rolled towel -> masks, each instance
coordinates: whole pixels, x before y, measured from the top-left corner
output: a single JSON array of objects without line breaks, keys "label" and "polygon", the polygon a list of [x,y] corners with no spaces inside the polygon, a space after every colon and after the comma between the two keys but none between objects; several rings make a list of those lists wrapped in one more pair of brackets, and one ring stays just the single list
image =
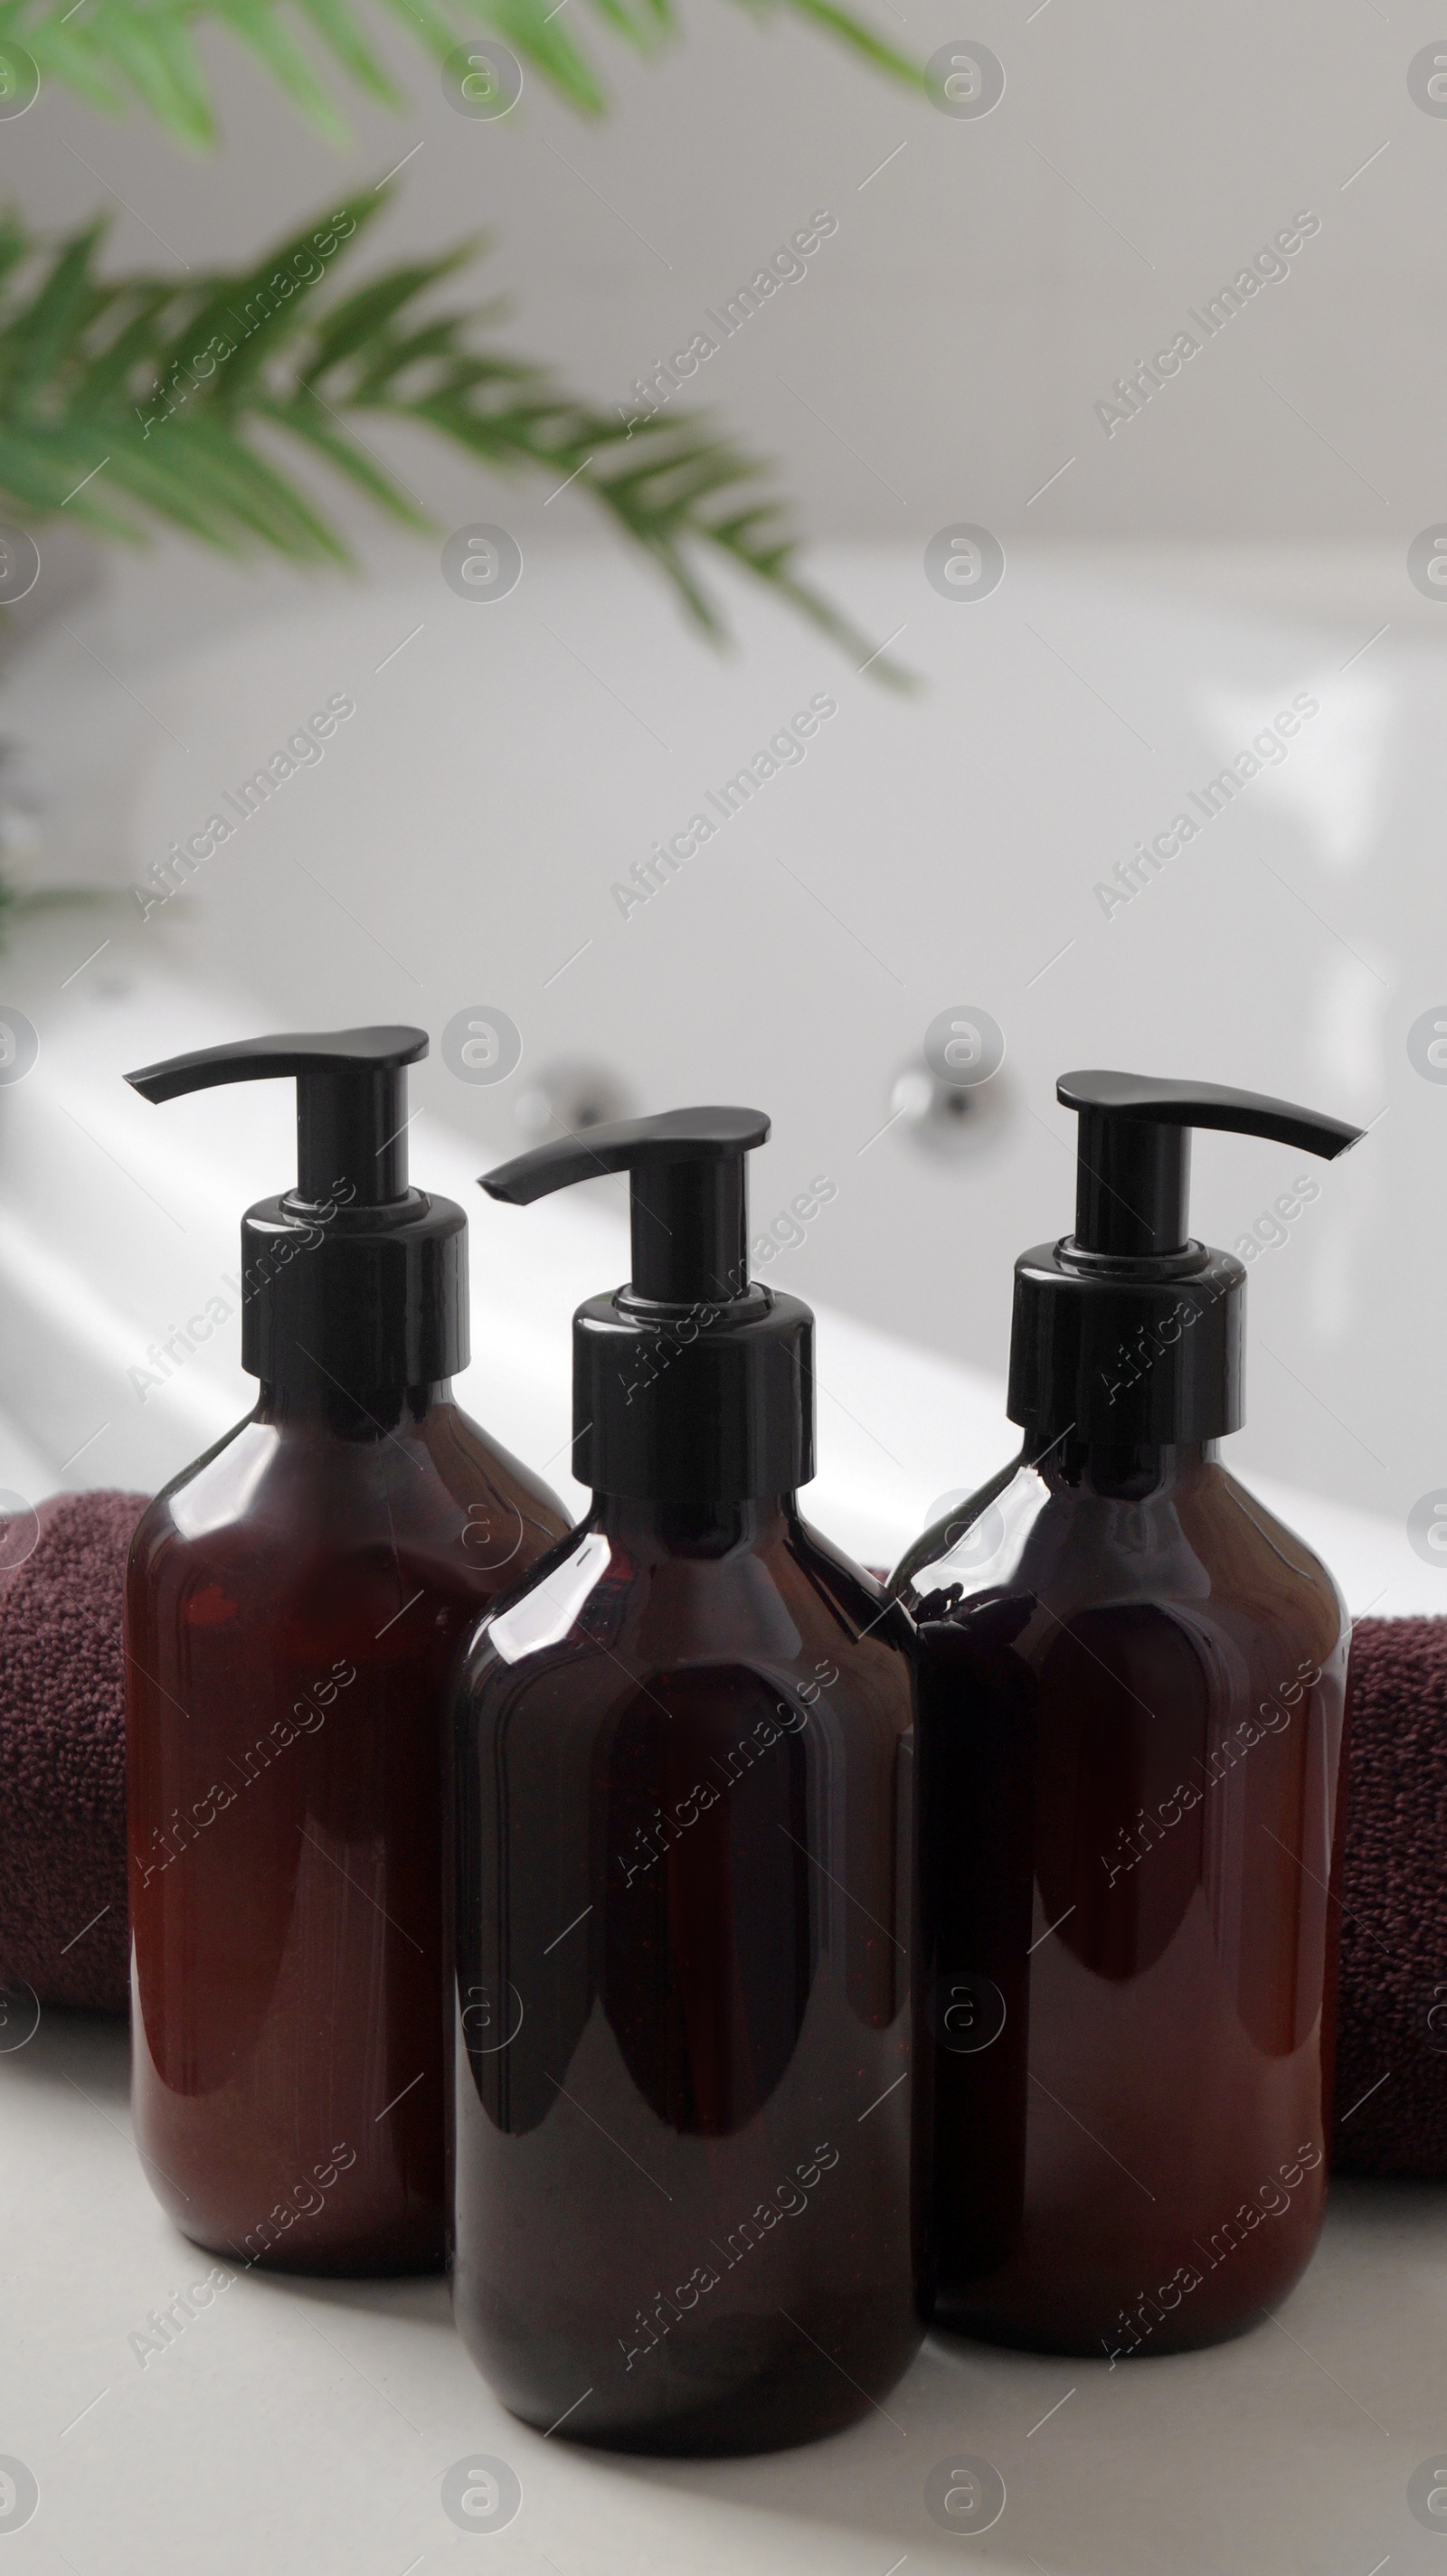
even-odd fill
[{"label": "rolled towel", "polygon": [[1447,2175],[1447,1618],[1361,1619],[1354,1630],[1351,1653],[1352,1707],[1343,1854],[1334,2170],[1361,2175]]},{"label": "rolled towel", "polygon": [[0,1521],[0,1989],[32,1988],[40,2002],[124,2014],[128,1999],[125,1803],[125,1719],[121,1620],[128,1543],[147,1498],[129,1493],[99,1490],[51,1497],[33,1513]]}]

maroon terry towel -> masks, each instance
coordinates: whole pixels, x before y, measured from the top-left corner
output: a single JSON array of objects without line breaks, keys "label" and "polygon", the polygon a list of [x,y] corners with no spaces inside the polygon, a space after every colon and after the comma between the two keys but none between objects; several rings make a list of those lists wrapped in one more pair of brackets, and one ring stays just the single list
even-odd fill
[{"label": "maroon terry towel", "polygon": [[29,1535],[28,1524],[0,1521],[0,1988],[32,1987],[41,2002],[124,2014],[128,2000],[125,1799],[125,1720],[121,1621],[125,1562],[131,1534],[147,1502],[144,1496],[101,1490],[50,1497],[38,1507],[39,1534],[31,1552],[10,1572],[3,1568]]},{"label": "maroon terry towel", "polygon": [[1355,1627],[1351,1652],[1353,1698],[1343,1859],[1334,2170],[1358,2175],[1447,2175],[1447,1618],[1362,1619]]}]

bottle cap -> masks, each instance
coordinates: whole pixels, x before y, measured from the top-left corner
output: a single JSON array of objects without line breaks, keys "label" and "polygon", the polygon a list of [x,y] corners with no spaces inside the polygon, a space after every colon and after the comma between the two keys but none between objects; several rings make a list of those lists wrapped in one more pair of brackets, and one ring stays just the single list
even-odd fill
[{"label": "bottle cap", "polygon": [[1027,1249],[1016,1264],[1007,1412],[1046,1447],[1065,1437],[1116,1445],[1192,1443],[1219,1438],[1241,1427],[1244,1269],[1234,1257],[1190,1239],[1187,1214],[1190,1129],[1207,1128],[1260,1136],[1330,1160],[1359,1140],[1362,1130],[1292,1104],[1219,1085],[1170,1081],[1106,1071],[1082,1071],[1060,1078],[1056,1098],[1079,1113],[1076,1231],[1056,1244]]},{"label": "bottle cap", "polygon": [[259,1038],[184,1054],[126,1075],[131,1086],[155,1104],[194,1090],[235,1082],[290,1077],[297,1083],[298,1175],[294,1189],[251,1206],[242,1219],[242,1366],[266,1383],[335,1388],[352,1395],[435,1383],[459,1372],[468,1361],[466,1219],[457,1204],[408,1186],[406,1068],[429,1051],[426,1032],[400,1025]]},{"label": "bottle cap", "polygon": [[746,1155],[769,1137],[769,1118],[749,1108],[699,1107],[596,1128],[527,1153],[480,1177],[493,1198],[522,1205],[577,1182],[626,1169],[631,1179],[632,1278],[613,1295],[586,1300],[574,1317],[574,1476],[593,1490],[667,1502],[737,1501],[793,1491],[814,1475],[812,1313],[802,1302],[748,1281]]}]

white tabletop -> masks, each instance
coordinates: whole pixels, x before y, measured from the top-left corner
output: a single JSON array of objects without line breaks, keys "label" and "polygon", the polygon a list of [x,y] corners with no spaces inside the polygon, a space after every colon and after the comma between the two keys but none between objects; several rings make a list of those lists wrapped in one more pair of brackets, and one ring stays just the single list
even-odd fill
[{"label": "white tabletop", "polygon": [[[212,2269],[153,2201],[129,2138],[125,2031],[115,2022],[47,2012],[28,2042],[2,2055],[5,2357],[0,2369],[0,2467],[20,2460],[39,2488],[32,2518],[5,2533],[2,2576],[148,2576],[193,2565],[213,2576],[411,2576],[443,2564],[492,2576],[669,2576],[896,2576],[957,2564],[1048,2575],[1368,2576],[1447,2566],[1447,2549],[1412,2517],[1407,2486],[1447,2430],[1447,2197],[1429,2185],[1337,2184],[1320,2256],[1278,2316],[1234,2343],[1196,2355],[1108,2364],[1014,2354],[932,2337],[886,2408],[844,2437],[758,2460],[651,2463],[547,2441],[510,2419],[480,2380],[453,2333],[441,2280],[371,2283],[237,2275],[159,2353],[134,2344],[151,2317]],[[989,2532],[968,2538],[933,2525],[922,2495],[931,2471],[959,2456],[990,2461],[1006,2483],[1004,2512]],[[507,2462],[522,2485],[521,2509],[502,2531],[463,2533],[443,2510],[446,2471],[480,2454]]]}]

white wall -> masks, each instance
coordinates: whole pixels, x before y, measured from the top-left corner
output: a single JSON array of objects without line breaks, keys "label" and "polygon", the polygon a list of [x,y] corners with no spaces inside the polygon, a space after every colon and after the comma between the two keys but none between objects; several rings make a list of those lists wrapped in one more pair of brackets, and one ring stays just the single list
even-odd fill
[{"label": "white wall", "polygon": [[[609,402],[820,206],[840,217],[804,283],[783,292],[710,362],[699,384],[782,467],[814,530],[926,538],[962,516],[1009,537],[1235,535],[1406,540],[1443,511],[1440,248],[1447,123],[1412,104],[1405,69],[1437,24],[1420,0],[1386,15],[1373,0],[1326,0],[1317,8],[1124,0],[1103,11],[1072,0],[875,1],[878,25],[919,58],[960,35],[988,43],[1008,72],[1002,103],[981,121],[957,121],[876,76],[791,20],[758,27],[744,10],[691,0],[687,41],[647,68],[600,27],[586,0],[563,0],[614,89],[612,121],[583,125],[530,78],[519,107],[501,123],[470,122],[448,106],[431,62],[383,29],[412,104],[396,118],[362,106],[345,155],[316,143],[231,39],[202,38],[220,81],[228,143],[218,160],[190,161],[137,116],[116,126],[51,92],[0,134],[6,182],[32,216],[67,221],[117,192],[116,257],[171,267],[157,234],[189,261],[237,257],[344,187],[371,183],[421,142],[367,258],[491,227],[491,279],[518,297],[517,344],[560,361],[593,394]],[[1306,207],[1322,229],[1141,418],[1109,439],[1092,411],[1122,369],[1181,330],[1185,316]],[[427,488],[475,495],[473,479],[431,464]],[[1077,460],[1039,501],[1030,497],[1072,455]]]}]

